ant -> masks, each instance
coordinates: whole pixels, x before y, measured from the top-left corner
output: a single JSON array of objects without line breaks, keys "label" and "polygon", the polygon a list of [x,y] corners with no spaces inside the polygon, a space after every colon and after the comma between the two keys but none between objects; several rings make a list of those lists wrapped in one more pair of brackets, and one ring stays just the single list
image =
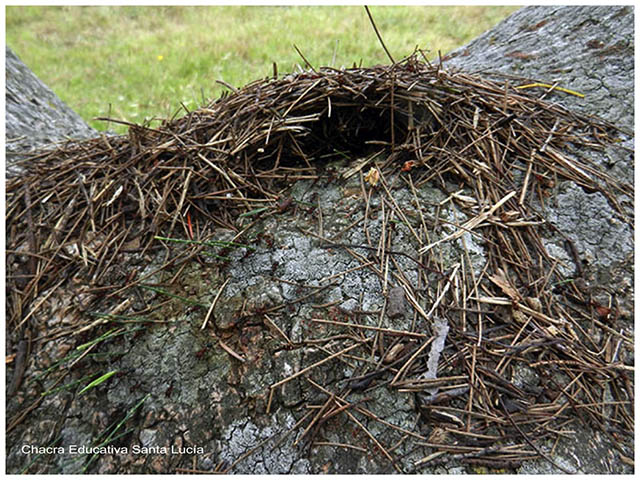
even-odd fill
[{"label": "ant", "polygon": [[169,387],[167,389],[165,393],[165,396],[168,398],[170,398],[172,394],[174,386],[172,382]]},{"label": "ant", "polygon": [[196,358],[198,359],[202,359],[202,358],[208,349],[212,348],[212,344],[211,343],[207,343],[204,347],[195,353]]}]

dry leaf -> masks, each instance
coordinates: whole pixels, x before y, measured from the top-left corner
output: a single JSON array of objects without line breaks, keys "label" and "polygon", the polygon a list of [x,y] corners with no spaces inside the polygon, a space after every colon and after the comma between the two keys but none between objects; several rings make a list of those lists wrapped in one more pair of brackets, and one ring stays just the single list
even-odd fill
[{"label": "dry leaf", "polygon": [[397,359],[400,353],[404,350],[405,346],[404,344],[400,343],[391,348],[391,349],[387,355],[385,357],[383,361],[386,364],[391,363]]},{"label": "dry leaf", "polygon": [[376,168],[372,167],[369,171],[365,177],[365,181],[367,181],[370,185],[375,186],[376,186],[379,180],[380,175],[378,170]]},{"label": "dry leaf", "polygon": [[532,309],[538,312],[542,312],[542,304],[541,300],[537,297],[526,297],[525,299],[525,303]]},{"label": "dry leaf", "polygon": [[595,307],[597,313],[601,319],[606,320],[607,320],[611,312],[611,309],[607,307],[597,304]]},{"label": "dry leaf", "polygon": [[416,162],[414,161],[406,161],[401,169],[402,172],[409,172],[416,164]]},{"label": "dry leaf", "polygon": [[123,245],[123,250],[137,250],[140,246],[140,236],[136,236],[131,240],[127,242]]},{"label": "dry leaf", "polygon": [[513,288],[506,277],[505,273],[499,268],[495,275],[490,275],[488,278],[502,290],[507,296],[513,300],[520,301],[521,297],[517,290]]},{"label": "dry leaf", "polygon": [[513,319],[517,321],[519,323],[524,323],[528,320],[526,316],[522,311],[513,309],[512,313]]}]

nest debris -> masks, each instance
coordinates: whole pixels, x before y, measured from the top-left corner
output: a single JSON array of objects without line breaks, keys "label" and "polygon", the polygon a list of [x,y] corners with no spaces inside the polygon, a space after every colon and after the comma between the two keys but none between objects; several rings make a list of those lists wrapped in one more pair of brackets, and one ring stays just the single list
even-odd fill
[{"label": "nest debris", "polygon": [[[468,298],[456,301],[448,291],[452,276],[427,242],[417,245],[421,263],[441,272],[439,304],[427,305],[448,322],[453,349],[439,365],[457,363],[459,372],[449,378],[421,378],[415,350],[383,373],[395,379],[388,388],[419,392],[437,387],[434,394],[421,397],[420,413],[456,439],[445,443],[413,432],[432,452],[423,463],[438,461],[440,451],[466,462],[508,467],[543,454],[535,443],[554,436],[574,419],[592,424],[610,437],[633,433],[632,368],[615,358],[621,344],[632,346],[632,340],[615,327],[615,312],[593,302],[575,280],[562,277],[540,240],[543,218],[533,204],[544,205],[545,197],[559,180],[568,179],[587,189],[601,192],[627,224],[633,224],[618,198],[633,198],[633,186],[614,180],[588,159],[565,155],[568,148],[599,150],[615,142],[616,128],[603,121],[579,116],[509,85],[458,72],[450,72],[412,57],[394,65],[340,70],[328,68],[254,82],[178,119],[166,120],[159,126],[130,125],[128,136],[106,136],[59,146],[21,162],[22,174],[7,180],[7,333],[38,327],[31,325],[42,300],[69,281],[83,286],[83,293],[97,303],[137,286],[142,280],[108,274],[122,253],[149,252],[166,247],[157,236],[190,238],[194,243],[162,267],[175,268],[195,257],[218,226],[241,233],[240,215],[264,209],[279,210],[293,181],[319,178],[326,163],[343,157],[366,159],[358,166],[410,175],[415,186],[430,182],[444,189],[451,178],[474,193],[470,210],[476,221],[465,228],[481,230],[486,242],[487,267],[481,279],[469,273],[458,278]],[[563,385],[546,383],[537,391],[522,391],[508,377],[509,363],[522,362],[542,374],[549,369],[560,371],[566,380]],[[325,386],[315,385],[328,396],[321,415],[312,415],[304,433],[314,432],[331,413],[375,415]],[[486,307],[497,305],[510,313],[511,321],[500,325]],[[373,442],[395,466],[396,460],[379,438]],[[585,324],[602,332],[597,345],[586,332]],[[392,332],[410,339],[426,332]],[[506,445],[505,440],[526,439],[526,443]],[[378,152],[387,152],[385,161],[375,163]],[[358,347],[356,343],[343,345],[343,353]],[[619,346],[598,356],[602,346]],[[432,329],[429,339],[443,334]]]}]

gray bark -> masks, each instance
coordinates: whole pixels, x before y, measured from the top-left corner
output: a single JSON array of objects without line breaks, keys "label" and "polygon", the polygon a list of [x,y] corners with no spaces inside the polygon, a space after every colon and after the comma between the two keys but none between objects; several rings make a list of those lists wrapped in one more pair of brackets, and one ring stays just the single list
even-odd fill
[{"label": "gray bark", "polygon": [[[7,434],[7,472],[16,474],[29,465],[29,473],[80,473],[88,457],[69,454],[70,445],[98,445],[109,427],[119,422],[145,395],[150,394],[125,426],[131,433],[113,444],[129,448],[128,452],[98,455],[87,471],[97,473],[169,473],[181,469],[211,470],[238,462],[233,473],[385,473],[395,471],[382,455],[372,456],[353,450],[322,446],[307,450],[293,443],[297,433],[285,436],[304,412],[299,409],[302,402],[322,398],[300,378],[286,384],[270,413],[266,413],[268,386],[327,355],[315,349],[273,351],[264,326],[245,326],[240,344],[257,347],[238,352],[246,361],[235,360],[207,330],[200,330],[203,316],[190,312],[166,312],[166,319],[173,322],[149,328],[140,338],[123,338],[110,347],[122,353],[106,360],[104,371],[116,369],[123,374],[107,385],[77,396],[71,388],[45,397],[32,414]],[[633,124],[633,9],[629,7],[526,7],[463,48],[451,53],[444,67],[470,71],[491,70],[560,85],[587,94],[584,100],[560,94],[548,97],[572,109],[601,116],[629,130]],[[246,259],[243,252],[230,253],[234,260],[225,274],[212,264],[183,274],[183,291],[209,305],[225,278],[230,278],[214,316],[226,327],[247,298],[255,308],[293,300],[311,291],[295,287],[297,283],[322,286],[325,278],[356,266],[350,256],[338,250],[330,254],[301,231],[317,229],[316,221],[299,216],[268,217],[259,225],[271,240]],[[633,312],[633,232],[622,225],[615,233],[611,225],[617,221],[601,194],[590,194],[568,183],[560,185],[559,204],[550,208],[550,220],[574,236],[581,255],[589,260],[597,280],[608,280],[628,310]],[[94,133],[7,51],[7,123],[8,149],[17,153],[67,138],[83,139]],[[386,301],[375,276],[358,269],[277,320],[292,343],[300,340],[314,311],[313,304],[334,303],[341,313],[381,309]],[[590,473],[627,473],[633,470],[621,460],[607,439],[585,426],[552,453],[554,462],[571,471]],[[348,216],[357,203],[345,197],[343,189],[360,188],[356,180],[345,185],[295,185],[293,196],[303,199],[315,194],[323,210],[325,231],[339,232],[353,220]],[[380,388],[369,393],[379,418],[412,431],[415,414],[411,396],[397,397]],[[465,473],[469,467],[454,461],[439,467],[417,467],[415,462],[425,455],[402,442],[396,453],[403,471],[423,473]],[[43,372],[60,353],[75,348],[75,339],[65,338],[42,345],[27,367],[26,379]],[[45,386],[29,381],[7,404],[7,417],[11,420],[33,402]],[[632,182],[633,156],[615,153],[596,159],[612,172]],[[355,438],[358,428],[340,415],[323,432],[327,441],[340,442]],[[345,375],[341,365],[316,370],[311,377],[322,385]],[[65,453],[37,456],[21,452],[22,445],[63,446]],[[526,462],[520,473],[559,473],[556,467],[544,461]],[[158,449],[189,445],[204,447],[204,453],[175,455],[158,453]],[[399,225],[393,248],[412,252],[409,234]],[[381,439],[398,432],[383,431],[379,423],[364,419],[365,426]],[[425,203],[438,204],[445,196],[429,189],[419,192]],[[410,205],[412,196],[400,188],[392,193],[400,205]],[[469,238],[469,248],[478,264],[483,264],[482,249]],[[395,318],[394,328],[408,328],[411,321],[400,313]],[[63,310],[75,301],[71,293],[58,299],[58,308]],[[344,243],[365,244],[363,232],[354,232]],[[160,259],[129,259],[152,269]],[[398,258],[406,272],[415,271],[415,264]],[[152,450],[148,455],[131,452],[134,445]],[[46,314],[63,322],[52,307]],[[522,371],[523,382],[537,382]],[[221,240],[233,237],[229,232],[220,232]],[[151,291],[145,301],[159,300]],[[549,250],[560,240],[549,238]],[[372,222],[368,227],[374,232],[380,223]],[[627,137],[624,143],[632,147],[634,139]],[[274,282],[274,276],[288,283]],[[459,255],[452,247],[448,254]]]},{"label": "gray bark", "polygon": [[480,36],[469,44],[450,53],[444,65],[448,68],[456,67],[469,72],[496,72],[558,85],[585,94],[583,99],[570,95],[560,95],[554,98],[557,102],[571,110],[600,117],[632,131],[634,116],[634,94],[632,81],[634,73],[634,21],[633,6],[541,7],[522,8],[506,19],[498,26]]},{"label": "gray bark", "polygon": [[37,78],[34,74],[17,56],[7,45],[6,50],[6,108],[5,112],[6,126],[6,150],[8,163],[12,163],[38,148],[48,147],[55,143],[73,139],[77,140],[95,137],[98,133],[87,125],[81,117],[61,101],[59,97]]}]

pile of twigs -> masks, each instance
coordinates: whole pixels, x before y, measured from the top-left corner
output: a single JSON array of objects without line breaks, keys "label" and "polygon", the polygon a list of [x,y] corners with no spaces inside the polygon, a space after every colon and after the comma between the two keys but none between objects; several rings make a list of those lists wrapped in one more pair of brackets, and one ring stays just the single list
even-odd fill
[{"label": "pile of twigs", "polygon": [[[165,122],[158,127],[131,125],[128,136],[108,137],[64,145],[23,162],[24,173],[7,181],[7,324],[10,329],[22,326],[40,304],[31,302],[48,289],[54,290],[68,280],[86,284],[105,294],[128,286],[127,272],[116,278],[106,274],[123,252],[147,252],[154,247],[154,235],[171,236],[177,227],[184,238],[206,240],[215,226],[239,230],[238,214],[267,206],[277,208],[283,193],[297,178],[315,178],[319,167],[333,158],[366,156],[385,149],[389,154],[380,169],[405,170],[417,186],[429,181],[446,188],[446,180],[454,179],[474,193],[468,206],[476,222],[463,225],[467,231],[481,225],[489,257],[485,279],[468,278],[467,292],[474,292],[475,305],[463,316],[447,310],[445,301],[438,307],[438,316],[448,319],[455,348],[446,361],[462,365],[463,377],[452,376],[450,390],[464,400],[465,407],[433,408],[447,398],[446,380],[397,378],[393,386],[404,391],[421,390],[437,381],[445,386],[440,398],[423,397],[424,409],[434,419],[449,421],[455,417],[453,429],[464,444],[465,439],[490,452],[487,446],[505,437],[498,432],[512,427],[532,431],[536,423],[561,425],[568,408],[604,429],[632,430],[631,403],[634,401],[624,382],[623,370],[615,359],[594,355],[600,346],[592,345],[580,322],[594,322],[608,332],[610,342],[629,341],[607,326],[589,299],[572,284],[559,296],[550,293],[549,285],[567,280],[559,274],[538,236],[539,212],[531,204],[544,205],[546,196],[560,178],[604,193],[612,205],[631,224],[616,200],[621,194],[634,198],[632,186],[615,181],[586,160],[566,156],[567,148],[599,149],[611,142],[615,129],[604,122],[580,117],[531,95],[525,89],[503,85],[470,74],[451,73],[413,57],[391,66],[349,69],[322,69],[254,82],[178,119]],[[505,366],[516,359],[527,361],[534,369],[561,368],[569,376],[568,384],[550,386],[539,393],[538,404],[504,377]],[[480,331],[476,328],[483,315],[493,318],[499,308],[517,320],[510,326]],[[613,413],[601,402],[605,388],[614,396]],[[433,245],[420,245],[425,265]],[[543,361],[531,362],[533,353],[550,352]],[[463,456],[471,451],[460,446],[452,451]],[[490,303],[493,314],[481,313]]]}]

